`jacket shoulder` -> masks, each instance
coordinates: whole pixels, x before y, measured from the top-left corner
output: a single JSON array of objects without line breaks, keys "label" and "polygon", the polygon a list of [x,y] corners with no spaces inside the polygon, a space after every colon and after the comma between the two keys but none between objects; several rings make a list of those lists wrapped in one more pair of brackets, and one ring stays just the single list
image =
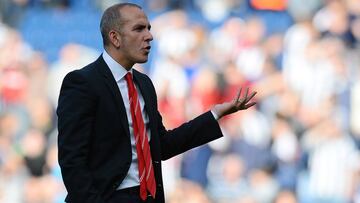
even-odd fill
[{"label": "jacket shoulder", "polygon": [[88,81],[91,81],[92,79],[92,78],[96,77],[97,73],[97,69],[96,67],[98,63],[100,56],[97,60],[79,69],[74,70],[67,73],[64,79],[64,81],[69,80],[69,79],[72,80],[77,78],[80,79]]},{"label": "jacket shoulder", "polygon": [[135,69],[133,69],[133,73],[137,75],[139,79],[140,78],[142,81],[149,82],[152,84],[152,81],[148,75],[139,71]]}]

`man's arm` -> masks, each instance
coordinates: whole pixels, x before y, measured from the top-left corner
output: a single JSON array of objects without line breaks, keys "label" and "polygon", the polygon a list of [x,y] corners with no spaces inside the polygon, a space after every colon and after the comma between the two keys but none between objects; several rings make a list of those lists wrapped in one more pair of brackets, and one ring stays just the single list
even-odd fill
[{"label": "man's arm", "polygon": [[59,133],[58,138],[58,157],[64,183],[69,194],[70,202],[103,203],[98,191],[94,185],[92,180],[92,176],[87,166],[87,161],[89,158],[89,151],[90,137],[95,114],[95,98],[91,96],[89,92],[90,88],[88,83],[78,71],[75,71],[68,74],[64,79],[60,93],[57,111],[58,119],[58,129]]},{"label": "man's arm", "polygon": [[219,138],[223,136],[219,124],[210,111],[209,111],[201,115],[188,122],[187,122],[176,128],[171,130],[166,130],[161,121],[161,116],[158,112],[158,118],[159,122],[158,127],[161,143],[161,152],[162,160],[165,160],[191,149],[202,145]]},{"label": "man's arm", "polygon": [[241,110],[245,110],[256,104],[256,102],[251,102],[251,99],[255,96],[256,92],[252,92],[249,96],[247,88],[245,95],[241,98],[241,88],[233,101],[215,105],[212,110],[203,114],[188,122],[183,124],[177,128],[167,131],[163,125],[162,125],[160,112],[158,115],[158,122],[159,120],[158,128],[160,132],[161,140],[162,159],[165,160],[195,147],[202,145],[218,138],[222,137],[222,133],[217,120],[225,116],[236,112]]}]

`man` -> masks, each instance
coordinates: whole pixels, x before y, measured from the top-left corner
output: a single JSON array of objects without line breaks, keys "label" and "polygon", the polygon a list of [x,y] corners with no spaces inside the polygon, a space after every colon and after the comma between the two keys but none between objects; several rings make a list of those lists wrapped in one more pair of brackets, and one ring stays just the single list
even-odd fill
[{"label": "man", "polygon": [[59,162],[68,195],[65,201],[75,203],[136,202],[165,202],[162,181],[161,162],[174,156],[218,138],[222,136],[217,120],[228,114],[251,107],[256,103],[249,101],[254,97],[255,92],[240,98],[240,91],[234,101],[217,105],[210,111],[205,113],[173,130],[167,131],[162,124],[162,118],[158,111],[155,89],[150,79],[145,75],[131,68],[136,63],[142,63],[147,62],[153,38],[150,32],[150,25],[146,15],[138,5],[127,3],[114,5],[106,10],[102,17],[100,26],[105,51],[96,61],[81,69],[69,73],[64,79],[61,89],[57,111],[59,136],[58,135]]}]

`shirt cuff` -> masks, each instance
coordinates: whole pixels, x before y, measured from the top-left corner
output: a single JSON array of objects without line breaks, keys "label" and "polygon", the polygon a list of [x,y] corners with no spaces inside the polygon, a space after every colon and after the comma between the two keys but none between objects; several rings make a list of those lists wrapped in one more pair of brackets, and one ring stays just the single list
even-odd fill
[{"label": "shirt cuff", "polygon": [[213,116],[215,119],[216,120],[220,119],[219,118],[219,117],[212,109],[211,112]]}]

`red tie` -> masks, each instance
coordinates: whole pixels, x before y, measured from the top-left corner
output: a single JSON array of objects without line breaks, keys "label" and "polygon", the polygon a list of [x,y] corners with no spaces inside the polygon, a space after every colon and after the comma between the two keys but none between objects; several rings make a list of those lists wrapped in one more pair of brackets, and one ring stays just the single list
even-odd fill
[{"label": "red tie", "polygon": [[127,82],[129,93],[128,91],[129,96],[130,108],[132,120],[133,125],[136,148],[138,160],[138,165],[140,185],[140,196],[143,201],[147,198],[147,190],[151,194],[153,198],[155,198],[156,188],[156,184],[154,175],[152,162],[149,143],[147,134],[142,115],[139,101],[137,91],[135,88],[132,78],[132,73],[128,72],[125,77]]}]

